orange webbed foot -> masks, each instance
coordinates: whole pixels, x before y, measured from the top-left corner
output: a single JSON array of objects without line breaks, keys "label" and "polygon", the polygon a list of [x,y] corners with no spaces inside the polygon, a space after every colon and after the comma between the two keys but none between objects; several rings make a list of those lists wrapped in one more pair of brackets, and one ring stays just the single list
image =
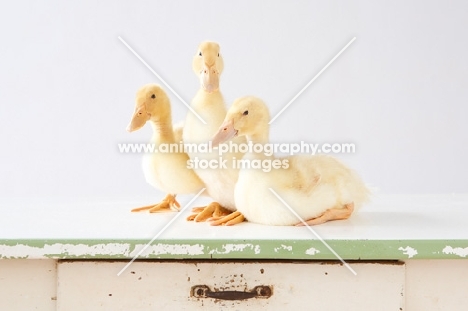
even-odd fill
[{"label": "orange webbed foot", "polygon": [[198,222],[207,221],[213,218],[213,217],[216,218],[220,217],[225,216],[231,213],[231,212],[223,207],[218,203],[217,202],[213,202],[204,207],[196,207],[191,210],[195,213],[186,218],[189,221],[193,221]]},{"label": "orange webbed foot", "polygon": [[[347,219],[350,217],[354,210],[354,203],[348,203],[350,204],[345,204],[343,208],[332,208],[327,210],[322,214],[320,216],[304,221],[308,225],[316,225],[335,220],[342,220]],[[304,226],[305,224],[301,222],[297,224],[295,225],[297,226]]]},{"label": "orange webbed foot", "polygon": [[180,205],[178,201],[176,200],[175,195],[168,194],[160,203],[154,205],[150,205],[132,209],[131,211],[133,212],[137,212],[147,210],[151,213],[168,212],[173,211],[177,211],[177,213],[180,209]]},{"label": "orange webbed foot", "polygon": [[230,226],[241,223],[245,220],[245,218],[242,213],[238,212],[240,211],[236,211],[229,214],[229,215],[218,217],[213,217],[211,221],[210,220],[210,225],[215,226],[223,225],[228,226]]}]

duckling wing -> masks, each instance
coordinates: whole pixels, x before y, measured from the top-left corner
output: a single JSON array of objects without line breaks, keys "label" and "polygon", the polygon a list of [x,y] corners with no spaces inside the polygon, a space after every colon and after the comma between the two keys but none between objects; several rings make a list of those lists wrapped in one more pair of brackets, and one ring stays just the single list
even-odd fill
[{"label": "duckling wing", "polygon": [[294,156],[287,158],[289,166],[287,169],[288,171],[285,175],[288,177],[282,180],[288,188],[297,190],[306,194],[311,193],[314,188],[319,185],[322,180],[322,176],[317,168],[314,164],[312,158],[307,156]]}]

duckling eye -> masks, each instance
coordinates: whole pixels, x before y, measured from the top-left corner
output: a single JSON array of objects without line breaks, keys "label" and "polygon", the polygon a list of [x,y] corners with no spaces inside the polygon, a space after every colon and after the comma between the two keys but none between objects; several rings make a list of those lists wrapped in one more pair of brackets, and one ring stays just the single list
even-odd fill
[{"label": "duckling eye", "polygon": [[246,115],[248,115],[248,110],[244,111],[243,113],[244,117]]},{"label": "duckling eye", "polygon": [[219,52],[217,56],[219,57]]},{"label": "duckling eye", "polygon": [[156,98],[155,94],[152,94],[151,97],[152,99]]},{"label": "duckling eye", "polygon": [[202,56],[202,52],[200,51],[198,55],[201,56]]}]

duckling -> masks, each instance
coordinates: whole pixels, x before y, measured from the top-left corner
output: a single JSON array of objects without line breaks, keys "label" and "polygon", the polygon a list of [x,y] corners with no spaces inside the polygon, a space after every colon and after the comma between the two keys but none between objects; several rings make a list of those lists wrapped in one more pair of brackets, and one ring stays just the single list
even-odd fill
[{"label": "duckling", "polygon": [[[183,135],[184,143],[189,144],[206,144],[217,131],[224,119],[227,109],[222,95],[219,88],[219,79],[224,67],[224,62],[220,50],[219,43],[206,41],[200,44],[193,60],[192,66],[195,73],[199,78],[201,87],[193,99],[191,105],[195,111],[207,124],[202,123],[193,113],[189,112],[186,118]],[[208,195],[216,201],[207,206],[193,209],[197,214],[189,216],[187,220],[203,221],[211,217],[221,217],[235,211],[234,189],[238,176],[239,170],[231,165],[233,157],[241,158],[243,154],[239,152],[227,152],[220,157],[216,149],[212,152],[206,153],[191,151],[187,152],[191,160],[213,160],[218,162],[219,167],[205,169],[198,167],[193,168],[204,184]],[[240,143],[245,142],[245,138],[236,138],[233,143]],[[224,160],[228,167],[220,167]],[[244,221],[240,217],[237,221]]]},{"label": "duckling", "polygon": [[[248,151],[243,158],[245,168],[241,169],[235,189],[235,202],[237,209],[236,213],[243,214],[248,221],[261,224],[272,225],[304,225],[269,189],[274,190],[301,218],[308,225],[315,225],[333,220],[346,219],[368,199],[369,191],[358,175],[332,156],[318,155],[314,156],[306,155],[298,155],[280,158],[262,153],[255,153]],[[213,139],[213,146],[226,141],[235,137],[245,136],[251,145],[260,144],[264,146],[269,142],[269,122],[270,118],[268,108],[262,100],[255,97],[250,96],[237,99],[229,110],[223,123],[218,132]],[[248,168],[249,162],[252,166],[256,160],[257,166],[261,163],[276,163],[276,168],[269,169],[255,168]],[[221,219],[214,224],[220,224],[227,220]]]},{"label": "duckling", "polygon": [[[147,210],[152,213],[173,210],[178,212],[180,205],[176,199],[176,194],[188,194],[195,193],[203,188],[203,184],[194,171],[186,167],[189,159],[188,155],[181,150],[176,150],[179,152],[164,153],[160,152],[156,152],[144,155],[142,165],[145,178],[150,185],[162,191],[168,193],[160,203],[133,209],[132,212]],[[126,130],[132,132],[141,128],[148,122],[152,125],[153,131],[153,135],[151,141],[156,147],[162,144],[175,144],[179,145],[182,135],[182,126],[173,129],[172,123],[170,101],[165,91],[158,84],[147,84],[140,88],[137,93],[135,110],[131,121]]]}]

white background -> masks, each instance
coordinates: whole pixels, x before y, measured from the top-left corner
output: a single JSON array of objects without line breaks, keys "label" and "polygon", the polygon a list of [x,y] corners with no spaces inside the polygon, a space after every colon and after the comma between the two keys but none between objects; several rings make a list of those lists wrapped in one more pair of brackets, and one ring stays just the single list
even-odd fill
[{"label": "white background", "polygon": [[[228,105],[238,96],[255,95],[265,99],[273,116],[355,35],[358,39],[315,81],[271,127],[271,140],[279,142],[351,142],[357,145],[357,153],[340,157],[383,193],[467,193],[468,119],[468,3],[461,1],[407,1],[389,2],[363,1],[198,1],[114,1],[60,2],[13,1],[3,5],[0,14],[0,196],[43,197],[117,197],[162,196],[145,182],[141,169],[141,155],[119,154],[117,143],[148,141],[151,135],[150,126],[131,134],[124,131],[133,111],[135,91],[144,84],[159,81],[117,38],[122,37],[189,103],[200,85],[191,68],[191,61],[199,42],[209,39],[220,43],[225,62],[225,70],[221,78],[221,89]],[[171,93],[174,121],[183,120],[188,110]]]}]

